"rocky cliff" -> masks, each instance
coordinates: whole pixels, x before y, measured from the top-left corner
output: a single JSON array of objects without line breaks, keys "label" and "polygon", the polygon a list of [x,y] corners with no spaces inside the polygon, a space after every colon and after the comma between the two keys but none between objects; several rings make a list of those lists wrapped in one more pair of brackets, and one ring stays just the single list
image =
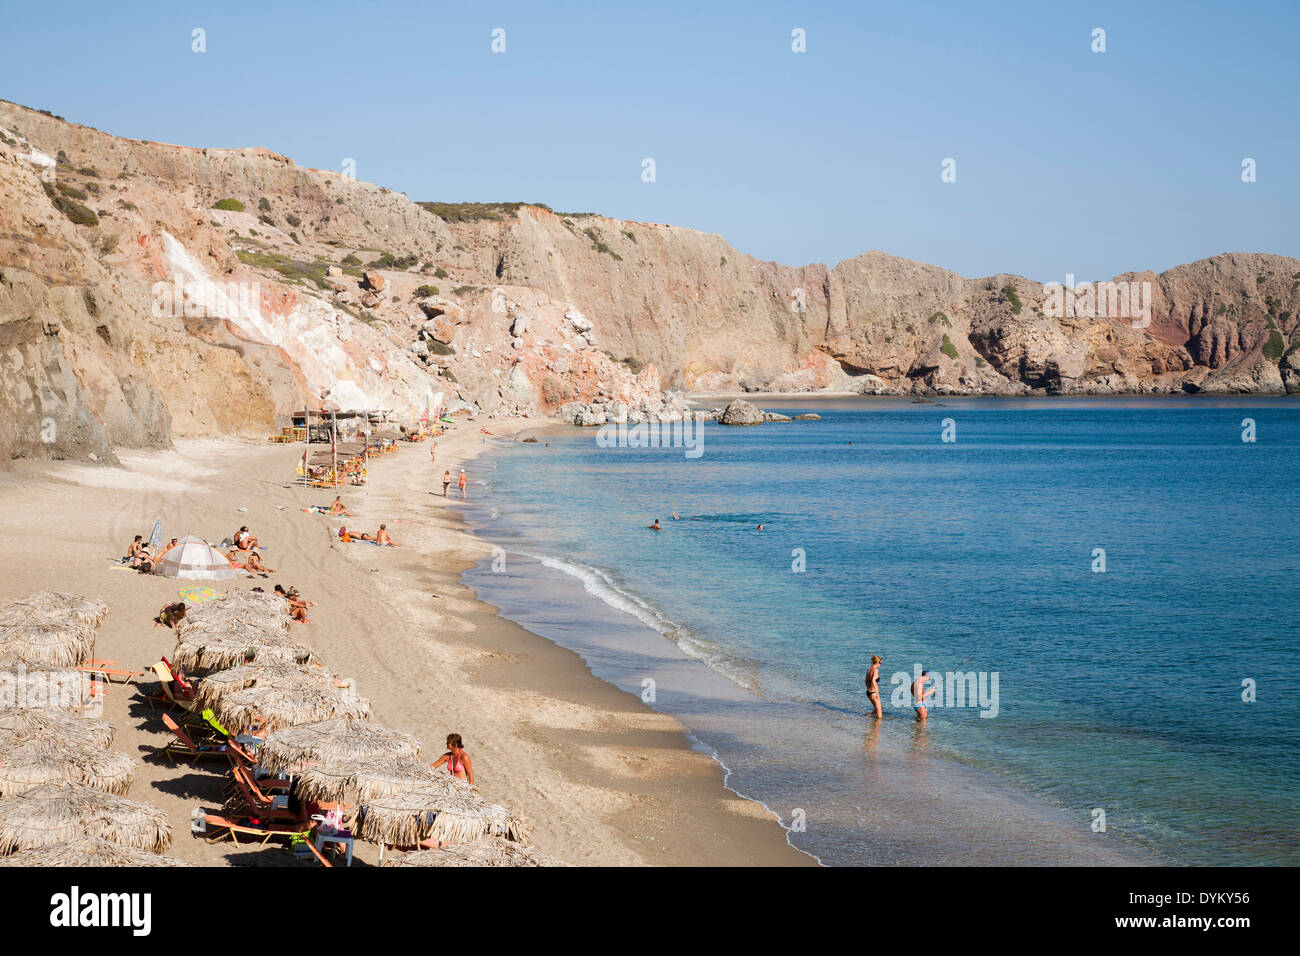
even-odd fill
[{"label": "rocky cliff", "polygon": [[1048,393],[1275,392],[1300,390],[1300,260],[1260,254],[1228,254],[1170,270],[1117,277],[1118,290],[1051,289],[1014,275],[972,279],[874,251],[836,265],[785,266],[752,259],[716,236],[664,225],[628,222],[519,204],[425,204],[334,172],[308,169],[265,149],[194,149],[120,138],[0,101],[0,421],[0,454],[112,459],[113,448],[164,445],[175,435],[258,434],[274,427],[277,417],[304,406],[385,407],[406,415],[436,402],[494,412],[579,415],[591,406],[672,417],[685,412],[680,397],[663,388],[700,392],[745,390],[1000,394]]}]

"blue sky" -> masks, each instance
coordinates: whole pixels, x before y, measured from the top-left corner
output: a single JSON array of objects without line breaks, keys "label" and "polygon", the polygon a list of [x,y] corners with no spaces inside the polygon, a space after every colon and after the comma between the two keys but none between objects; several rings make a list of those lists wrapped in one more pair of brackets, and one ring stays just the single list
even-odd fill
[{"label": "blue sky", "polygon": [[[680,225],[721,234],[741,251],[790,264],[838,261],[875,248],[976,276],[1009,271],[1043,281],[1108,277],[1123,270],[1167,267],[1230,250],[1300,255],[1295,224],[1300,208],[1300,4],[1287,2],[765,3],[434,3],[9,3],[0,12],[0,96],[120,135],[197,146],[266,146],[309,166],[335,168],[354,158],[358,176],[425,200],[539,200],[558,210]],[[956,159],[957,182],[941,183],[941,162]],[[1245,157],[1257,162],[1257,182],[1240,181]],[[190,51],[194,28],[206,30],[206,53]],[[807,53],[790,50],[794,28],[805,30]],[[491,31],[506,30],[506,52],[493,54]],[[1106,30],[1106,53],[1089,49],[1097,26]],[[656,160],[656,182],[640,178],[645,157]]]}]

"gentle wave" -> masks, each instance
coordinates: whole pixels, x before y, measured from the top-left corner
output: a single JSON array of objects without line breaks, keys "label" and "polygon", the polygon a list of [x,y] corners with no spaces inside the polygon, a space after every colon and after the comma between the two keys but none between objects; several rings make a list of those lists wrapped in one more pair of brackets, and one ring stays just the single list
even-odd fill
[{"label": "gentle wave", "polygon": [[761,695],[757,663],[723,649],[715,643],[700,637],[670,618],[658,608],[618,583],[605,570],[579,562],[550,555],[519,551],[518,555],[535,560],[545,567],[562,572],[578,580],[587,592],[615,610],[628,614],[671,641],[686,655],[705,664],[744,690]]}]

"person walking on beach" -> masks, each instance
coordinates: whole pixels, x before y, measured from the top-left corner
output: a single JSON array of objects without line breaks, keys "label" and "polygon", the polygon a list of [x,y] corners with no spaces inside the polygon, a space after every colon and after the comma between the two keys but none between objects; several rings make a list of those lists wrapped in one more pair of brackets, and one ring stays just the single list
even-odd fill
[{"label": "person walking on beach", "polygon": [[447,752],[431,765],[431,769],[436,769],[445,763],[450,773],[459,779],[465,780],[472,787],[474,783],[474,779],[471,760],[463,748],[462,736],[456,733],[450,733],[446,739]]},{"label": "person walking on beach", "polygon": [[928,714],[925,700],[936,692],[934,688],[926,690],[925,686],[928,676],[928,670],[921,670],[921,676],[916,679],[911,686],[911,690],[914,700],[914,706],[917,721],[923,722],[927,720]]},{"label": "person walking on beach", "polygon": [[447,470],[444,473],[442,481],[443,487],[443,497],[447,496],[449,487],[452,481],[451,471]]},{"label": "person walking on beach", "polygon": [[878,683],[880,665],[883,661],[879,655],[872,655],[872,663],[866,674],[865,681],[867,696],[873,708],[874,716],[878,719],[882,719],[883,715]]},{"label": "person walking on beach", "polygon": [[458,479],[458,484],[460,496],[461,499],[466,499],[467,495],[467,476],[465,471],[461,468]]}]

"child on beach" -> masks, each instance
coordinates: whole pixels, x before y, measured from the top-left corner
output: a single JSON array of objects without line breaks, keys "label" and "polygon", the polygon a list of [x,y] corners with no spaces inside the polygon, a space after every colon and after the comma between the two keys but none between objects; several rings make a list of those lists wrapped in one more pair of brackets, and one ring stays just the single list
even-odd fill
[{"label": "child on beach", "polygon": [[463,748],[463,741],[460,734],[452,733],[446,737],[447,752],[431,765],[431,769],[436,769],[446,763],[450,773],[459,779],[465,780],[473,787],[474,781],[472,766],[469,756]]}]

